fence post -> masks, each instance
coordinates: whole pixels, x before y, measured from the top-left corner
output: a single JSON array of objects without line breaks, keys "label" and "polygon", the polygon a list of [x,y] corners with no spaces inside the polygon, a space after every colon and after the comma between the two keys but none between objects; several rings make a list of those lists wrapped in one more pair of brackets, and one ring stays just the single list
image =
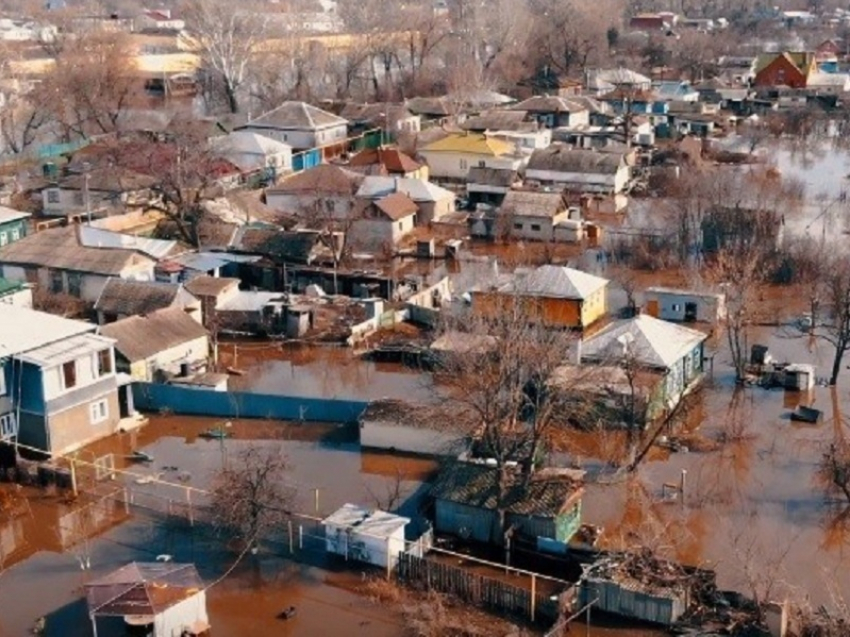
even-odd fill
[{"label": "fence post", "polygon": [[531,578],[531,589],[530,612],[530,617],[532,622],[536,621],[535,620],[536,602],[536,574],[532,573]]},{"label": "fence post", "polygon": [[123,499],[125,514],[129,514],[130,507],[129,494],[128,490],[125,486],[123,489]]},{"label": "fence post", "polygon": [[289,553],[292,554],[293,552],[293,530],[292,523],[291,519],[287,521],[288,530],[289,546]]},{"label": "fence post", "polygon": [[303,550],[303,525],[299,523],[299,550]]},{"label": "fence post", "polygon": [[387,536],[386,541],[386,578],[389,582],[391,578],[391,547],[391,538]]},{"label": "fence post", "polygon": [[190,526],[194,526],[194,522],[193,509],[191,499],[191,491],[189,487],[184,488],[186,492],[186,496]]}]

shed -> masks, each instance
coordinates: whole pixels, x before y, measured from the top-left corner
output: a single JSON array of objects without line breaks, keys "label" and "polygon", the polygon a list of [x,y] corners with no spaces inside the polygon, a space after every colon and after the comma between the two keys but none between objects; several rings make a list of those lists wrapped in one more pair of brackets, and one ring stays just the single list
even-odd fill
[{"label": "shed", "polygon": [[784,371],[784,387],[791,390],[808,391],[813,389],[815,381],[815,366],[810,364],[789,364]]},{"label": "shed", "polygon": [[725,295],[714,293],[706,293],[689,290],[658,287],[652,287],[647,289],[644,295],[647,313],[652,316],[663,320],[683,322],[701,322],[714,323],[726,317]]},{"label": "shed", "polygon": [[97,637],[97,619],[104,617],[122,617],[128,625],[146,628],[145,634],[155,637],[172,637],[176,635],[201,635],[209,630],[204,585],[193,564],[134,562],[86,585],[86,595],[89,615],[95,637]]},{"label": "shed", "polygon": [[325,527],[326,551],[350,559],[392,569],[397,564],[399,554],[405,550],[405,528],[411,519],[379,510],[369,510],[348,502],[321,522]]},{"label": "shed", "polygon": [[[508,490],[503,503],[506,514],[505,526],[514,528],[516,533],[536,541],[541,538],[567,543],[581,524],[582,472],[564,469],[546,469],[536,472],[526,486],[519,471],[508,469]],[[458,461],[443,469],[430,491],[435,503],[435,530],[477,542],[501,544],[505,541],[499,523],[498,500],[498,469],[484,464]]]}]

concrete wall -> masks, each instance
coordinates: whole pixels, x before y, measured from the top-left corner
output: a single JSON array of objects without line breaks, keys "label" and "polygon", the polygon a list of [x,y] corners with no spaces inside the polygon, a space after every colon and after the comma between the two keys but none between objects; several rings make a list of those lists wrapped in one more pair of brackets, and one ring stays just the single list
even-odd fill
[{"label": "concrete wall", "polygon": [[173,375],[179,375],[182,363],[188,363],[193,369],[206,364],[209,353],[209,340],[207,336],[203,336],[160,352],[153,357],[141,361],[137,361],[130,365],[130,373],[134,381],[153,382],[157,370]]},{"label": "concrete wall", "polygon": [[426,455],[455,455],[459,451],[460,441],[458,436],[432,428],[426,427],[407,426],[395,420],[362,420],[360,424],[360,445],[364,447]]},{"label": "concrete wall", "polygon": [[[93,398],[87,402],[58,413],[51,413],[48,418],[49,442],[50,446],[49,451],[55,455],[62,455],[75,450],[91,442],[108,436],[115,432],[120,419],[117,386],[107,392]],[[99,422],[93,424],[91,413],[93,404],[101,401],[106,401],[107,417]]]},{"label": "concrete wall", "polygon": [[237,130],[252,131],[270,138],[286,143],[296,150],[304,150],[340,142],[347,140],[347,125],[343,124],[326,128],[318,131],[284,130],[249,124]]},{"label": "concrete wall", "polygon": [[531,169],[526,170],[526,179],[540,182],[544,184],[553,184],[567,186],[584,192],[621,193],[629,181],[629,166],[623,166],[615,173],[577,173],[547,170]]},{"label": "concrete wall", "polygon": [[[320,201],[328,212],[322,212],[322,218],[346,219],[350,214],[353,197],[345,196],[332,196],[305,194],[277,193],[270,189],[266,194],[267,205],[277,211],[294,214],[308,219],[312,216],[316,216],[317,201]],[[332,205],[332,208],[327,208],[328,204]]]},{"label": "concrete wall", "polygon": [[414,229],[415,215],[410,215],[397,221],[393,221],[389,219],[358,219],[352,223],[349,232],[349,241],[355,249],[375,251],[395,247],[403,237]]},{"label": "concrete wall", "polygon": [[676,292],[654,291],[650,289],[645,292],[644,297],[648,313],[657,318],[670,321],[686,321],[686,305],[692,303],[696,305],[696,321],[714,323],[725,314],[725,304],[721,295],[712,295],[690,294],[684,291]]},{"label": "concrete wall", "polygon": [[488,155],[481,155],[470,153],[466,153],[420,150],[419,154],[426,160],[432,178],[439,178],[465,181],[470,168],[480,166],[491,168],[517,170],[524,163],[522,159],[511,157],[496,157]]}]

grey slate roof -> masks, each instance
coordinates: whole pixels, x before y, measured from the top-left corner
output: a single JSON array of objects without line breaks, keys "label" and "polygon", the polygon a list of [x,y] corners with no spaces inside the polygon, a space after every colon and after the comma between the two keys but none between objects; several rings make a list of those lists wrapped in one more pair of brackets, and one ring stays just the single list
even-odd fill
[{"label": "grey slate roof", "polygon": [[515,276],[514,280],[503,287],[502,291],[516,293],[521,295],[583,300],[608,284],[608,280],[582,271],[562,266],[544,265],[527,274]]},{"label": "grey slate roof", "polygon": [[590,150],[577,150],[565,145],[553,145],[547,148],[535,150],[532,154],[527,165],[527,170],[541,170],[572,173],[593,174],[616,174],[624,159],[619,153],[601,152]]},{"label": "grey slate roof", "polygon": [[127,280],[116,278],[109,278],[95,304],[95,310],[110,314],[123,315],[129,316],[147,314],[174,305],[182,291],[186,297],[191,297],[188,293],[182,290],[182,285],[169,283]]},{"label": "grey slate roof", "polygon": [[567,208],[564,196],[560,193],[533,191],[509,190],[506,195],[501,207],[501,213],[516,216],[547,217],[551,218]]},{"label": "grey slate roof", "polygon": [[[559,475],[542,472],[533,476],[527,488],[523,487],[521,476],[515,473],[508,473],[509,486],[504,505],[507,511],[514,514],[553,517],[561,513],[572,497],[581,494],[581,483],[572,472]],[[460,462],[454,462],[441,471],[430,492],[435,499],[448,501],[486,510],[496,510],[498,503],[498,470],[483,465]]]},{"label": "grey slate roof", "polygon": [[248,122],[244,127],[249,128],[253,126],[286,130],[303,130],[312,131],[340,125],[347,125],[347,120],[304,102],[288,101]]},{"label": "grey slate roof", "polygon": [[148,359],[164,351],[206,336],[207,332],[204,327],[180,308],[167,308],[145,316],[134,316],[103,326],[100,331],[101,334],[116,340],[115,349],[131,363]]},{"label": "grey slate roof", "polygon": [[519,180],[518,174],[515,170],[473,166],[469,170],[466,183],[502,187],[509,187]]}]

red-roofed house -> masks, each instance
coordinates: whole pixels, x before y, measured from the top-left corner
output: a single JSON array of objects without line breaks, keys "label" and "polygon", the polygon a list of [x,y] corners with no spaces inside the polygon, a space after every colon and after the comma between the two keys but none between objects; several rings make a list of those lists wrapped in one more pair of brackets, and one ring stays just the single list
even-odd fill
[{"label": "red-roofed house", "polygon": [[[379,147],[379,148],[363,150],[352,157],[349,162],[348,167],[360,172],[361,170],[370,174],[382,174],[428,180],[428,167],[396,148]],[[373,168],[378,170],[373,172]]]}]

